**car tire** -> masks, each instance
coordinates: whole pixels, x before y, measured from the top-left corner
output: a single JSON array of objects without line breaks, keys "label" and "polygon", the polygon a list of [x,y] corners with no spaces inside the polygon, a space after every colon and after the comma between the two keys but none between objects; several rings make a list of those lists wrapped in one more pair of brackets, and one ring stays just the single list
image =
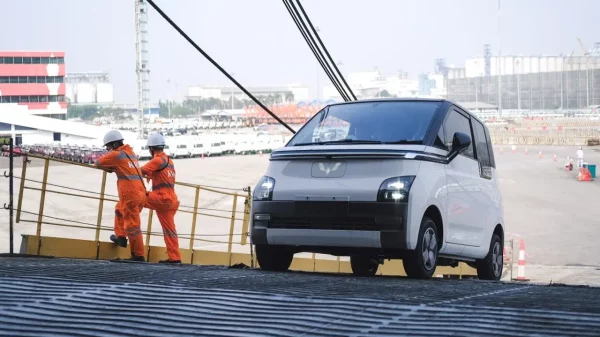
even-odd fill
[{"label": "car tire", "polygon": [[372,276],[376,275],[379,265],[378,261],[372,259],[368,257],[362,256],[351,256],[350,259],[351,268],[354,275],[359,276]]},{"label": "car tire", "polygon": [[256,255],[257,261],[261,269],[269,271],[286,271],[290,266],[292,262],[294,254],[292,251],[290,251],[283,247],[274,246],[266,245],[256,245]]},{"label": "car tire", "polygon": [[[432,277],[436,269],[437,265],[439,250],[440,249],[439,242],[440,242],[437,227],[434,221],[427,217],[424,217],[421,222],[416,249],[415,250],[407,252],[407,254],[403,259],[403,263],[406,274],[409,278],[428,279]],[[423,257],[427,252],[427,260]]]},{"label": "car tire", "polygon": [[484,259],[476,261],[476,266],[478,278],[481,280],[487,280],[498,281],[501,279],[503,270],[503,241],[497,234],[493,234],[491,239],[490,246],[488,253]]}]

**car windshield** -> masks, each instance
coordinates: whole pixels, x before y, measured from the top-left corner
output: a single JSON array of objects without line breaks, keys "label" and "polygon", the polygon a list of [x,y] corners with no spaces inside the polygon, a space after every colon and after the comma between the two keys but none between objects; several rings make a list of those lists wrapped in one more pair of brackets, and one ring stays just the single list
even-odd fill
[{"label": "car windshield", "polygon": [[438,109],[442,103],[431,101],[378,101],[374,102],[363,102],[348,104],[333,105],[320,111],[298,132],[287,146],[298,146],[311,144],[324,144],[332,142],[339,142],[359,144],[363,143],[421,143]]}]

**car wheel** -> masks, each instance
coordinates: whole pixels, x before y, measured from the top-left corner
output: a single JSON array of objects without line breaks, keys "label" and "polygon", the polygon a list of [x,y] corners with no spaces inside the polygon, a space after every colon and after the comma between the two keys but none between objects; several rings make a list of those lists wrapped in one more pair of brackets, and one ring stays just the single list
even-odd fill
[{"label": "car wheel", "polygon": [[417,245],[414,251],[408,252],[406,257],[403,260],[404,269],[409,278],[428,279],[432,277],[435,271],[437,264],[439,249],[437,227],[434,221],[427,217],[424,217],[421,223],[419,232]]},{"label": "car wheel", "polygon": [[261,269],[271,271],[286,271],[290,266],[292,262],[294,253],[282,247],[273,246],[265,245],[256,245],[256,253],[257,261]]},{"label": "car wheel", "polygon": [[497,234],[493,234],[491,241],[489,250],[487,255],[484,259],[476,261],[476,266],[478,278],[482,280],[490,280],[497,281],[501,279],[503,268],[503,243],[501,238]]},{"label": "car wheel", "polygon": [[354,275],[359,276],[375,276],[379,266],[379,262],[369,257],[359,256],[352,256],[350,259],[351,268]]}]

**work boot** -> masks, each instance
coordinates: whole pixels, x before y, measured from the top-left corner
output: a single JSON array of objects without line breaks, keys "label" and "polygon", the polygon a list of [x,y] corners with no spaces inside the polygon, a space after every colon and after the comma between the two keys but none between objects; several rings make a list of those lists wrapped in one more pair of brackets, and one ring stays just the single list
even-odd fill
[{"label": "work boot", "polygon": [[160,260],[159,263],[174,264],[181,264],[181,260],[173,260],[167,259],[165,260]]},{"label": "work boot", "polygon": [[111,261],[118,262],[122,261],[127,262],[146,262],[144,256],[137,256],[133,255],[129,258],[125,259],[117,258],[119,257],[109,260]]},{"label": "work boot", "polygon": [[118,237],[114,234],[110,236],[110,240],[114,243],[121,247],[127,247],[128,241],[126,237]]},{"label": "work boot", "polygon": [[131,255],[131,258],[127,259],[124,260],[126,261],[130,261],[141,262],[145,262],[145,257],[143,256],[139,256]]}]

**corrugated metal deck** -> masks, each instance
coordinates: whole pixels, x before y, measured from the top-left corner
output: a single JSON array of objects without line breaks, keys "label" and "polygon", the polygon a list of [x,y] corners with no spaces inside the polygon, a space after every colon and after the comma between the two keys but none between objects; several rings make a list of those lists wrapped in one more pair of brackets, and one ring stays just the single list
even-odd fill
[{"label": "corrugated metal deck", "polygon": [[260,271],[184,265],[179,266],[58,259],[16,258],[0,258],[0,336],[357,336],[554,336],[600,336],[600,288],[493,283],[480,281],[435,279],[430,281],[419,281],[396,277],[359,278],[345,275],[331,275],[308,273],[271,273]]}]

